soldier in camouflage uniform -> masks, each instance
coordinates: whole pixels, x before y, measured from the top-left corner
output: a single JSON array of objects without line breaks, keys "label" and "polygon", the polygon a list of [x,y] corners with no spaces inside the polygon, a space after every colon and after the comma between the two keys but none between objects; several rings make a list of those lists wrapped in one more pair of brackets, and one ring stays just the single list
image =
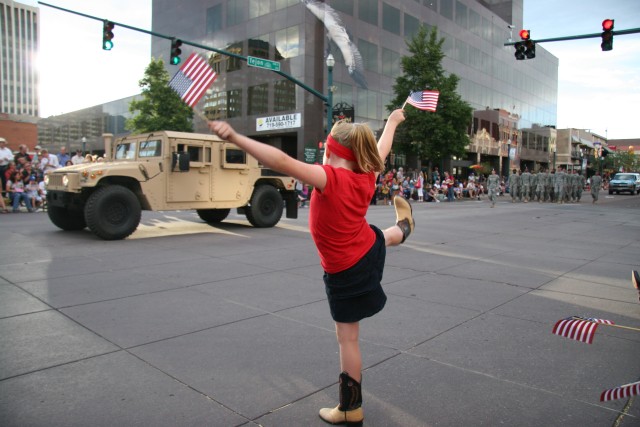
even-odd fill
[{"label": "soldier in camouflage uniform", "polygon": [[496,173],[495,169],[493,169],[487,180],[487,186],[489,198],[491,202],[491,208],[495,207],[496,198],[499,190],[500,184],[500,178]]},{"label": "soldier in camouflage uniform", "polygon": [[521,187],[522,191],[521,195],[521,199],[523,199],[525,203],[528,203],[531,195],[531,174],[526,167],[524,171],[521,175]]},{"label": "soldier in camouflage uniform", "polygon": [[541,203],[546,200],[546,190],[545,190],[547,178],[547,174],[545,169],[542,167],[536,176],[536,191],[535,191],[538,202]]},{"label": "soldier in camouflage uniform", "polygon": [[590,190],[592,198],[592,203],[594,204],[598,202],[599,193],[602,185],[602,179],[598,171],[596,171],[595,175],[590,178]]},{"label": "soldier in camouflage uniform", "polygon": [[547,174],[547,180],[545,186],[545,193],[546,191],[545,201],[554,202],[555,198],[554,197],[554,191],[555,173],[555,169],[553,169],[548,173]]},{"label": "soldier in camouflage uniform", "polygon": [[559,167],[556,172],[554,176],[554,191],[555,199],[556,203],[564,203],[565,188],[565,177],[566,175],[561,167]]},{"label": "soldier in camouflage uniform", "polygon": [[510,175],[508,180],[509,188],[510,196],[511,194],[512,203],[515,203],[516,199],[519,195],[520,177],[517,170],[513,169],[511,174]]},{"label": "soldier in camouflage uniform", "polygon": [[530,200],[532,201],[536,201],[534,200],[538,199],[537,192],[537,185],[539,172],[532,172],[531,175],[531,182],[530,193],[531,195]]},{"label": "soldier in camouflage uniform", "polygon": [[580,179],[579,180],[580,176],[575,170],[572,173],[572,182],[571,180],[572,187],[572,202],[576,203],[577,201],[578,203],[578,190]]},{"label": "soldier in camouflage uniform", "polygon": [[586,181],[584,175],[583,176],[582,173],[578,175],[578,183],[577,198],[577,202],[580,202],[581,200],[583,190],[586,183]]},{"label": "soldier in camouflage uniform", "polygon": [[564,202],[566,203],[570,202],[571,198],[571,176],[570,172],[565,171],[565,175],[564,196]]}]

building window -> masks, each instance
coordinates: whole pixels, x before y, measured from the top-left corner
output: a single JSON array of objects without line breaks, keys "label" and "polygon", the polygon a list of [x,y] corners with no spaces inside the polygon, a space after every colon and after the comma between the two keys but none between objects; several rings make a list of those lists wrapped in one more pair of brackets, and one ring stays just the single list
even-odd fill
[{"label": "building window", "polygon": [[269,13],[270,3],[269,1],[266,2],[262,0],[249,0],[249,19],[253,19],[258,17]]},{"label": "building window", "polygon": [[463,4],[458,1],[456,1],[456,7],[455,20],[456,24],[466,29],[468,27],[467,16],[467,6]]},{"label": "building window", "polygon": [[223,29],[222,20],[222,3],[214,6],[207,9],[206,16],[206,30],[207,34],[212,34]]},{"label": "building window", "polygon": [[275,59],[278,60],[295,57],[299,55],[300,42],[298,26],[294,26],[275,32]]},{"label": "building window", "polygon": [[378,25],[378,0],[359,0],[359,11],[358,16],[360,20],[364,21],[376,26]]},{"label": "building window", "polygon": [[379,119],[377,108],[378,102],[378,94],[375,92],[367,90],[358,90],[357,97],[358,101],[356,105],[358,108],[356,112],[358,116],[364,117],[368,119]]},{"label": "building window", "polygon": [[378,47],[374,44],[365,41],[360,38],[358,42],[358,47],[360,51],[361,55],[363,59],[364,68],[371,71],[375,72],[379,72],[378,67]]},{"label": "building window", "polygon": [[241,23],[245,20],[244,16],[244,12],[247,8],[247,0],[228,0],[227,3],[227,27],[232,26]]},{"label": "building window", "polygon": [[263,35],[265,36],[256,37],[248,40],[248,55],[251,56],[267,59],[269,58],[269,35]]},{"label": "building window", "polygon": [[295,5],[299,3],[299,0],[276,0],[275,10],[279,10],[287,7]]},{"label": "building window", "polygon": [[242,113],[242,89],[231,90],[227,91],[227,118],[241,117]]},{"label": "building window", "polygon": [[388,3],[383,3],[383,29],[392,33],[400,35],[400,10],[387,4]]},{"label": "building window", "polygon": [[467,62],[467,57],[468,45],[460,40],[456,39],[455,42],[455,60],[464,64],[468,63]]},{"label": "building window", "polygon": [[453,0],[440,0],[440,14],[444,17],[453,20]]},{"label": "building window", "polygon": [[419,29],[420,23],[418,19],[411,15],[404,13],[404,37],[408,38],[412,37],[417,34]]},{"label": "building window", "polygon": [[477,12],[472,9],[469,9],[469,30],[474,34],[482,38],[482,21],[481,17]]},{"label": "building window", "polygon": [[401,74],[400,65],[400,54],[394,51],[382,47],[382,74],[391,77],[397,76]]},{"label": "building window", "polygon": [[292,82],[288,80],[281,80],[274,83],[274,111],[296,110],[296,85]]},{"label": "building window", "polygon": [[332,0],[331,5],[334,9],[350,16],[353,16],[354,4],[354,0]]},{"label": "building window", "polygon": [[[240,69],[242,61],[238,58],[230,56],[227,56],[227,72],[235,71]],[[234,53],[238,55],[243,55],[243,42],[237,42],[231,45],[225,50],[231,53]]]},{"label": "building window", "polygon": [[251,115],[262,114],[267,113],[268,109],[268,83],[259,85],[248,87],[248,108],[247,115]]},{"label": "building window", "polygon": [[423,0],[423,4],[428,8],[436,12],[437,12],[437,0]]}]

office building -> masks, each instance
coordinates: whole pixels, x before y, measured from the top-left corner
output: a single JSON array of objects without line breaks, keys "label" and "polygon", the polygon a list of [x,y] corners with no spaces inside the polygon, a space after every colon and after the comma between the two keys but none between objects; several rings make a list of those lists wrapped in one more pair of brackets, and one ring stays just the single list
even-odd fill
[{"label": "office building", "polygon": [[36,64],[39,42],[39,13],[38,8],[9,0],[0,0],[0,83],[1,87],[0,104],[0,113],[16,115],[25,115],[37,117],[39,113],[38,80],[38,73]]},{"label": "office building", "polygon": [[[460,77],[458,92],[475,110],[503,111],[509,117],[517,117],[510,132],[520,135],[519,129],[556,125],[557,105],[558,60],[541,46],[537,46],[536,58],[522,61],[515,60],[513,46],[504,46],[505,42],[515,39],[523,21],[523,0],[407,0],[400,2],[377,0],[328,0],[324,2],[336,12],[340,22],[332,24],[330,19],[324,19],[329,29],[312,11],[322,6],[322,2],[293,0],[153,0],[152,27],[154,32],[187,40],[244,57],[251,56],[279,62],[282,72],[309,87],[311,91],[280,74],[248,65],[240,58],[183,45],[184,58],[193,50],[207,55],[219,75],[210,92],[197,106],[209,117],[228,120],[240,131],[302,159],[306,148],[314,148],[326,135],[326,110],[323,100],[312,92],[328,93],[329,72],[325,60],[330,52],[336,60],[332,73],[333,107],[352,108],[355,121],[369,123],[373,129],[381,129],[388,114],[386,106],[394,96],[392,87],[401,72],[400,60],[407,52],[405,39],[413,36],[421,25],[437,28],[443,40],[443,69]],[[340,23],[347,29],[351,41],[362,57],[362,66],[349,70],[347,66],[349,54],[328,38]],[[154,37],[152,41],[152,56],[169,60],[170,40]],[[506,132],[493,133],[486,129],[497,145],[508,145],[501,139]],[[463,159],[447,167],[463,167],[471,163],[469,159]],[[471,138],[483,129],[470,126]],[[506,156],[506,150],[499,149],[494,156]],[[516,148],[520,141],[515,137],[510,144]],[[178,67],[166,65],[172,75]],[[544,161],[539,152],[535,153],[538,162]],[[205,130],[201,122],[195,129]]]}]

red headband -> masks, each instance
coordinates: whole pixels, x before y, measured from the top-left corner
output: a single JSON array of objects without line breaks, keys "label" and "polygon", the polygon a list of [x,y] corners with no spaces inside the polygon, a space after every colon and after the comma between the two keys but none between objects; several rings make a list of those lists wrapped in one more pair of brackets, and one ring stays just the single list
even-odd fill
[{"label": "red headband", "polygon": [[356,161],[355,155],[351,149],[344,146],[337,141],[329,134],[326,142],[327,146],[331,152],[344,159],[351,161]]}]

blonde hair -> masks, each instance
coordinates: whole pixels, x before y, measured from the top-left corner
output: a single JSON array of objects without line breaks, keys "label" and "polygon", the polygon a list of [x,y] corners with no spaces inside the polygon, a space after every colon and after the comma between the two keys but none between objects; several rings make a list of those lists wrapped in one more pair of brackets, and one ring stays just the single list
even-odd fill
[{"label": "blonde hair", "polygon": [[352,123],[345,120],[340,120],[334,124],[330,133],[340,144],[352,150],[356,159],[358,169],[364,173],[375,172],[382,172],[384,169],[384,163],[380,156],[375,137],[368,125]]}]

